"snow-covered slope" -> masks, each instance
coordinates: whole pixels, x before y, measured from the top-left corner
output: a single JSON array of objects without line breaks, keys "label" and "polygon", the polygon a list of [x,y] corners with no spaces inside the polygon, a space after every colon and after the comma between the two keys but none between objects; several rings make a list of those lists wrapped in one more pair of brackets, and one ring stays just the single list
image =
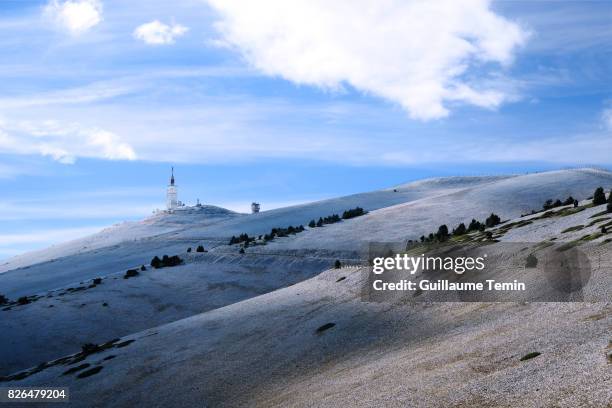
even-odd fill
[{"label": "snow-covered slope", "polygon": [[[609,297],[612,240],[599,228],[612,220],[601,214],[604,206],[590,208],[586,199],[578,209],[558,208],[551,213],[516,218],[552,198],[586,198],[600,185],[609,190],[612,175],[601,170],[583,169],[505,177],[431,179],[374,192],[249,215],[241,215],[210,207],[199,213],[160,214],[136,224],[126,224],[39,255],[44,262],[21,260],[23,267],[0,274],[0,291],[13,299],[24,294],[40,296],[31,304],[10,306],[0,311],[0,343],[3,374],[78,351],[83,343],[99,343],[143,330],[122,340],[108,343],[103,351],[72,357],[25,371],[19,385],[70,385],[75,406],[127,406],[137,402],[155,406],[183,406],[192,400],[215,406],[278,406],[341,405],[374,406],[388,401],[399,406],[435,406],[514,405],[541,406],[553,401],[560,406],[574,406],[584,394],[597,403],[604,401],[607,335],[610,319]],[[557,304],[410,303],[370,303],[362,301],[363,272],[357,269],[330,270],[313,278],[343,255],[352,254],[369,241],[399,241],[432,231],[443,222],[451,226],[474,217],[482,219],[492,211],[511,220],[491,230],[498,243],[488,247],[509,259],[506,267],[492,272],[508,281],[517,276],[546,284],[541,274],[511,266],[524,264],[526,253],[559,241],[581,247],[596,266],[584,298],[597,303]],[[227,237],[242,232],[258,235],[276,226],[296,225],[357,206],[370,210],[367,215],[307,231],[238,253],[239,246],[227,246]],[[186,260],[185,266],[143,271],[136,278],[122,279],[125,269],[148,263],[152,255],[178,254]],[[543,354],[527,364],[519,360],[521,356],[535,350]],[[186,253],[186,248],[204,244],[209,253]],[[102,283],[89,288],[93,277],[102,277]],[[360,259],[341,259],[346,264]]]},{"label": "snow-covered slope", "polygon": [[145,239],[186,228],[198,226],[208,226],[221,221],[237,217],[242,215],[223,208],[212,206],[202,206],[200,207],[192,207],[188,210],[180,211],[170,214],[163,212],[158,213],[139,222],[124,222],[104,229],[90,236],[75,239],[65,243],[58,244],[46,249],[31,252],[11,258],[0,265],[0,273],[10,270],[48,261],[62,257],[80,254],[106,247],[115,246],[122,243]]},{"label": "snow-covered slope", "polygon": [[0,292],[12,297],[31,294],[62,287],[105,274],[116,272],[148,262],[155,255],[183,253],[187,248],[202,244],[208,249],[227,242],[230,236],[242,233],[257,234],[267,233],[272,227],[305,224],[311,219],[329,215],[359,206],[369,211],[425,197],[448,194],[470,186],[482,185],[506,178],[503,177],[463,177],[456,179],[452,178],[430,179],[387,189],[272,210],[250,215],[238,214],[218,207],[208,206],[190,211],[178,211],[172,214],[160,213],[136,223],[124,223],[107,229],[97,234],[46,249],[12,258],[0,265]]},{"label": "snow-covered slope", "polygon": [[369,242],[387,242],[414,239],[435,231],[440,224],[447,224],[449,229],[463,222],[468,223],[473,218],[483,221],[493,211],[504,219],[514,218],[535,209],[539,210],[547,199],[564,199],[571,195],[576,198],[583,199],[591,195],[597,186],[604,186],[608,191],[612,185],[612,173],[606,171],[590,169],[579,169],[522,175],[480,183],[443,194],[423,198],[373,211],[364,216],[317,228],[270,244],[268,249],[287,248],[323,248],[339,250],[358,249],[365,250]]},{"label": "snow-covered slope", "polygon": [[97,272],[102,282],[94,286],[92,278],[57,290],[41,292],[42,297],[24,305],[2,306],[0,312],[0,333],[7,334],[0,337],[0,375],[5,375],[36,364],[78,351],[83,343],[97,343],[221,307],[308,279],[333,264],[334,260],[323,258],[256,256],[231,257],[206,253],[181,254],[185,261],[185,265],[158,269],[148,268],[135,277],[124,279],[124,271],[106,274],[102,269]]},{"label": "snow-covered slope", "polygon": [[574,169],[549,172],[501,177],[453,177],[429,179],[410,183],[387,189],[272,210],[250,215],[238,214],[212,206],[205,206],[198,210],[156,215],[136,223],[126,223],[106,229],[92,236],[13,258],[0,265],[1,272],[120,244],[142,240],[144,246],[153,239],[162,242],[210,240],[217,240],[244,233],[255,235],[267,233],[271,228],[305,224],[309,221],[359,206],[371,212],[366,216],[332,225],[296,236],[293,245],[290,239],[284,240],[289,247],[299,248],[356,249],[355,242],[412,238],[428,232],[442,222],[452,224],[468,220],[472,217],[483,218],[493,211],[505,218],[510,218],[540,207],[547,198],[564,198],[571,194],[580,198],[590,195],[596,186],[612,186],[612,173],[594,169]]},{"label": "snow-covered slope", "polygon": [[[223,407],[398,406],[438,407],[443,406],[557,406],[561,407],[604,406],[609,402],[609,365],[606,354],[609,344],[610,304],[605,302],[555,303],[367,303],[361,299],[364,274],[355,268],[329,271],[296,285],[130,336],[105,345],[101,351],[55,361],[23,373],[24,379],[7,383],[13,386],[70,386],[73,407],[122,407],[137,404],[153,407],[181,407],[194,405]],[[534,352],[541,354],[536,358],[521,362],[521,357]]]}]

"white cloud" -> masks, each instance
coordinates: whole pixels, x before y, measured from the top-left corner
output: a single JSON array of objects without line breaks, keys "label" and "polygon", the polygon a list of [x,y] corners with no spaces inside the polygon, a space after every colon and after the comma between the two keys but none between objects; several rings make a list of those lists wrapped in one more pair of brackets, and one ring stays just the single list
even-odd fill
[{"label": "white cloud", "polygon": [[503,90],[485,87],[485,83],[464,78],[474,69],[474,77],[485,77],[493,63],[508,66],[512,61],[516,48],[526,41],[528,33],[518,25],[494,13],[487,0],[406,1],[402,0],[374,1],[341,0],[332,2],[321,0],[299,0],[288,2],[281,0],[250,2],[235,0],[206,0],[220,14],[216,26],[221,35],[220,42],[239,51],[251,65],[267,75],[278,76],[297,83],[335,89],[347,84],[365,93],[372,94],[399,103],[412,117],[425,120],[444,117],[449,114],[448,102],[460,102],[494,109],[509,98]]},{"label": "white cloud", "polygon": [[74,123],[62,123],[55,121],[45,121],[41,123],[21,122],[9,123],[5,121],[0,121],[0,152],[16,154],[37,154],[50,157],[62,163],[69,164],[74,163],[77,157],[99,158],[114,160],[132,160],[136,158],[136,154],[131,146],[123,141],[116,135],[104,129],[84,127]]},{"label": "white cloud", "polygon": [[77,35],[87,31],[102,21],[102,3],[98,0],[69,0],[63,1],[55,0],[51,0],[46,6],[44,10],[45,14],[59,26],[74,35]]},{"label": "white cloud", "polygon": [[143,24],[136,28],[133,33],[134,37],[141,40],[147,44],[152,45],[160,45],[173,44],[177,38],[185,34],[188,30],[188,28],[179,24],[168,25],[156,20],[151,22]]}]

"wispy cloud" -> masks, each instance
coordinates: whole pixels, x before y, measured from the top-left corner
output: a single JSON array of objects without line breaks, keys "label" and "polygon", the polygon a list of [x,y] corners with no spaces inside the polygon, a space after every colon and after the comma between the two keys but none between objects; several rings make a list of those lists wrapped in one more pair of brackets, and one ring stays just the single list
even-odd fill
[{"label": "wispy cloud", "polygon": [[136,159],[136,154],[130,145],[122,141],[120,137],[104,129],[84,127],[77,123],[65,123],[54,121],[45,121],[38,123],[24,121],[16,122],[11,122],[4,120],[0,120],[0,152],[15,154],[36,154],[50,157],[64,164],[73,164],[78,157],[100,158],[114,160],[132,160]]},{"label": "wispy cloud", "polygon": [[154,21],[140,25],[133,32],[134,37],[150,45],[164,45],[173,44],[177,38],[185,34],[188,30],[188,28],[182,25],[174,23],[170,25],[165,24],[155,19]]},{"label": "wispy cloud", "polygon": [[46,91],[24,95],[0,98],[0,109],[7,109],[24,108],[38,106],[59,105],[83,104],[101,101],[133,93],[144,88],[142,82],[133,78],[124,78],[115,80],[99,81],[80,86],[50,91]]}]

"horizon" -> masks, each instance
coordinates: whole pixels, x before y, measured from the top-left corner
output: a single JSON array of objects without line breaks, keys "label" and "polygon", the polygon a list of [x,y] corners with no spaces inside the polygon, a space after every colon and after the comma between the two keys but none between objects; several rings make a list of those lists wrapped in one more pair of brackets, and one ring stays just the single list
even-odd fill
[{"label": "horizon", "polygon": [[[0,71],[0,186],[6,193],[0,203],[0,260],[67,240],[122,221],[137,220],[149,215],[154,208],[162,208],[171,165],[175,166],[180,201],[200,202],[243,211],[255,200],[264,210],[378,189],[429,177],[521,173],[577,167],[609,167],[612,148],[612,94],[609,84],[612,36],[609,5],[605,2],[475,2],[459,7],[448,1],[444,15],[424,6],[415,11],[408,4],[396,3],[394,13],[378,9],[352,15],[362,26],[349,32],[353,41],[345,41],[342,17],[356,9],[340,2],[324,10],[318,2],[298,2],[294,8],[277,5],[278,13],[266,13],[266,8],[212,0],[153,1],[125,3],[115,0],[5,1],[0,8],[2,67]],[[431,46],[423,46],[413,38],[431,38]],[[423,16],[424,24],[402,24],[417,21],[415,15]],[[299,23],[319,14],[327,18]]]}]

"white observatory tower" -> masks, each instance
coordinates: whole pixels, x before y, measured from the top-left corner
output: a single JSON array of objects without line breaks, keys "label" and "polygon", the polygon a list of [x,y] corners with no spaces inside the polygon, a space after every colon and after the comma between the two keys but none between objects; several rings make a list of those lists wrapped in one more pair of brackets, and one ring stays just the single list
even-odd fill
[{"label": "white observatory tower", "polygon": [[177,192],[177,186],[175,186],[175,181],[173,172],[173,168],[172,166],[171,174],[170,183],[167,188],[167,192],[166,199],[167,209],[171,211],[178,207]]}]

